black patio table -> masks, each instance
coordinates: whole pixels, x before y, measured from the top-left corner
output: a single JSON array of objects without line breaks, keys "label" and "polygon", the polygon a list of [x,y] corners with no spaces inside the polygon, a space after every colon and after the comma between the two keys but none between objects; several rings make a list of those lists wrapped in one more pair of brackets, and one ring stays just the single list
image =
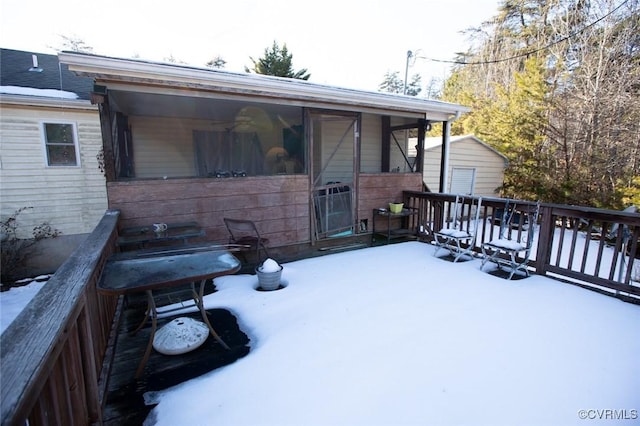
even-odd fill
[{"label": "black patio table", "polygon": [[[209,244],[194,244],[182,246],[137,250],[114,254],[107,259],[97,287],[102,294],[119,295],[146,291],[147,299],[147,307],[144,320],[133,333],[139,332],[150,316],[152,320],[151,335],[143,358],[134,377],[139,378],[150,355],[157,326],[157,309],[152,291],[187,284],[191,285],[192,297],[212,335],[224,348],[229,349],[228,345],[219,336],[209,322],[203,303],[204,290],[206,281],[219,276],[234,274],[241,268],[240,262],[225,246]],[[196,292],[196,282],[200,283]]]}]

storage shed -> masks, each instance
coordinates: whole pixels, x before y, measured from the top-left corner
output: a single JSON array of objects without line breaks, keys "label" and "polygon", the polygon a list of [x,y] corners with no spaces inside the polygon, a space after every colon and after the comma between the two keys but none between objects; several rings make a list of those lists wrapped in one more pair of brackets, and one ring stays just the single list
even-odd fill
[{"label": "storage shed", "polygon": [[[503,183],[504,172],[509,163],[507,157],[473,135],[463,135],[459,136],[451,136],[450,141],[447,175],[445,192],[452,193],[471,194],[479,196],[497,196]],[[424,156],[423,181],[430,191],[437,192],[439,188],[442,151],[442,137],[427,137],[424,143]]]}]

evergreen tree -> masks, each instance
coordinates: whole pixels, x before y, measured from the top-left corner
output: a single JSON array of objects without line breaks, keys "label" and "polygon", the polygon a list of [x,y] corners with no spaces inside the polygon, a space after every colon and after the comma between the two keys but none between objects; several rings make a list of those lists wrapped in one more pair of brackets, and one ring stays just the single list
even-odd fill
[{"label": "evergreen tree", "polygon": [[226,60],[225,60],[219,55],[218,55],[212,59],[205,64],[206,67],[219,69],[224,68],[226,64]]},{"label": "evergreen tree", "polygon": [[298,79],[307,80],[311,77],[306,68],[298,71],[293,71],[292,56],[284,43],[281,49],[275,40],[270,48],[266,48],[264,52],[264,56],[256,60],[250,57],[253,64],[252,68],[245,67],[245,72],[254,72],[258,74],[277,76]]},{"label": "evergreen tree", "polygon": [[[392,72],[388,71],[385,75],[383,81],[379,86],[379,91],[389,93],[402,94],[405,92],[404,81],[399,76],[399,71]],[[415,73],[412,77],[411,82],[407,84],[406,90],[406,94],[410,96],[417,96],[421,91],[421,76]]]}]

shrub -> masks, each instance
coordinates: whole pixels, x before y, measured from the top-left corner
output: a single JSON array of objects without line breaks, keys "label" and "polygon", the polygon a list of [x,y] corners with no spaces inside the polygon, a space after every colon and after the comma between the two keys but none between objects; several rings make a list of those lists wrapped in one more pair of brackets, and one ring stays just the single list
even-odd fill
[{"label": "shrub", "polygon": [[25,211],[33,207],[22,207],[6,218],[0,221],[0,281],[9,285],[19,278],[15,274],[24,263],[29,253],[28,249],[35,245],[37,242],[46,238],[54,238],[62,233],[51,226],[48,222],[44,222],[34,227],[31,232],[32,238],[22,239],[18,237],[19,223],[18,216]]}]

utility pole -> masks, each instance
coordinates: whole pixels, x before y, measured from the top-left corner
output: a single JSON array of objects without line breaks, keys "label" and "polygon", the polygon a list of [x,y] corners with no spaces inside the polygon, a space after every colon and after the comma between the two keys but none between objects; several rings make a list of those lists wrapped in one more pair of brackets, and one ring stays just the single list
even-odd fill
[{"label": "utility pole", "polygon": [[407,91],[407,87],[408,71],[409,63],[410,59],[413,55],[413,52],[410,50],[408,50],[407,53],[406,65],[405,70],[404,86],[403,90],[403,94],[406,95]]}]

